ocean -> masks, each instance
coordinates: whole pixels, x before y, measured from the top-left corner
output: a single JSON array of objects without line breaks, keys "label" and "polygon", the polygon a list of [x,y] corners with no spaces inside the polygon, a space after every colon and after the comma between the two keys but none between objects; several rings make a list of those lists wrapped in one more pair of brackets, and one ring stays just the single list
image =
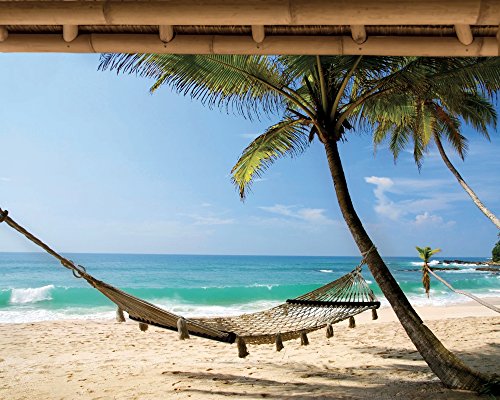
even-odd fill
[{"label": "ocean", "polygon": [[[352,270],[360,261],[360,257],[243,256],[108,254],[64,254],[77,264],[84,265],[90,274],[134,295],[174,312],[186,316],[234,315],[266,309],[316,288]],[[111,302],[82,279],[76,279],[73,274],[45,253],[0,253],[0,323],[17,323],[49,320],[114,318],[115,308]],[[440,306],[469,301],[466,297],[454,293],[431,277],[431,299],[426,297],[421,284],[420,261],[415,257],[386,257],[386,262],[413,305],[433,305]],[[457,288],[469,291],[480,297],[500,297],[500,274],[476,271],[472,262],[465,265],[449,264],[460,269],[451,271],[437,271],[441,276]],[[384,306],[388,305],[365,265],[363,275]]]}]

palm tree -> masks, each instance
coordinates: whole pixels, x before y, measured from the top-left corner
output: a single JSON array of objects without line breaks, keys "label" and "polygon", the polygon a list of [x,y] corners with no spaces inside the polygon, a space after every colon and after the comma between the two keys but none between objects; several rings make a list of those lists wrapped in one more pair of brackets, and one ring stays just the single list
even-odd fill
[{"label": "palm tree", "polygon": [[[465,181],[460,174],[453,165],[449,159],[444,149],[439,136],[437,133],[434,137],[434,141],[437,147],[441,157],[448,168],[455,177],[459,183],[479,209],[483,214],[493,222],[498,229],[500,229],[500,219],[492,212],[485,206],[476,194],[472,189]],[[462,160],[465,157],[461,156]]]},{"label": "palm tree", "polygon": [[[281,119],[253,141],[243,152],[232,171],[232,178],[239,190],[240,196],[244,198],[253,180],[260,175],[276,160],[287,155],[295,156],[303,151],[317,138],[325,150],[338,204],[349,229],[374,278],[394,310],[411,340],[430,367],[446,386],[478,391],[489,381],[488,377],[471,369],[444,347],[418,316],[381,257],[358,217],[350,196],[338,148],[355,123],[371,123],[362,113],[366,101],[378,98],[393,99],[402,91],[422,91],[422,80],[427,83],[426,91],[445,93],[448,89],[433,84],[432,75],[439,73],[443,59],[379,57],[303,56],[185,55],[131,55],[109,54],[101,57],[100,69],[113,69],[120,73],[131,73],[155,79],[152,92],[165,84],[179,93],[198,99],[209,106],[225,107],[248,117],[254,117],[262,114],[281,115]],[[472,81],[480,87],[493,78],[500,82],[499,66],[490,61],[482,68],[471,68],[464,85]],[[451,59],[448,63],[451,71],[454,65]]]},{"label": "palm tree", "polygon": [[442,250],[438,248],[433,250],[429,247],[421,248],[416,246],[419,256],[423,261],[422,271],[423,275],[422,281],[427,297],[429,297],[430,285],[430,280],[429,271],[430,267],[428,263],[431,257]]},{"label": "palm tree", "polygon": [[[389,136],[390,140],[390,148],[396,161],[401,150],[412,142],[415,162],[420,170],[423,157],[430,144],[434,142],[444,163],[454,176],[482,213],[494,223],[496,227],[500,230],[500,219],[486,207],[450,161],[443,146],[442,139],[446,139],[463,161],[468,147],[467,140],[461,133],[462,121],[470,125],[479,133],[489,140],[488,126],[496,130],[497,115],[492,103],[494,93],[498,88],[496,84],[496,78],[492,77],[491,81],[485,83],[483,87],[476,85],[465,85],[453,88],[454,92],[452,96],[439,94],[433,98],[434,92],[416,91],[410,91],[400,94],[398,104],[384,102],[385,112],[373,113],[373,108],[379,109],[381,105],[374,104],[383,99],[374,99],[365,105],[365,114],[377,127],[374,137],[375,147]],[[434,76],[435,83],[444,86],[453,84],[449,81],[450,76],[459,76],[463,71],[457,71],[454,75],[446,71]],[[475,68],[482,63],[489,63],[491,60],[484,60],[472,65],[457,64],[457,67],[470,68]],[[424,88],[427,83],[423,82]]]}]

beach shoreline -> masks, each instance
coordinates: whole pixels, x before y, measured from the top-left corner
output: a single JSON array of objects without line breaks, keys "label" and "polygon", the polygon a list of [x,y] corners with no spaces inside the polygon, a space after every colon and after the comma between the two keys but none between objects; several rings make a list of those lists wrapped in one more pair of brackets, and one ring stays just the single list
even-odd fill
[{"label": "beach shoreline", "polygon": [[[389,307],[379,309],[379,319],[373,322],[369,311],[356,317],[357,328],[350,330],[346,321],[334,325],[335,337],[326,340],[324,329],[310,333],[310,346],[300,346],[300,340],[285,342],[285,349],[278,354],[271,345],[249,346],[250,355],[245,359],[238,359],[236,346],[195,338],[180,342],[175,332],[152,327],[142,333],[133,321],[120,324],[112,320],[73,320],[12,324],[0,324],[0,398],[8,400],[32,398],[47,399],[151,399],[166,398],[193,399],[240,398],[313,399],[321,398],[378,399],[398,398],[407,399],[467,399],[474,395],[469,392],[453,391],[445,388],[417,353]],[[418,311],[424,321],[447,347],[459,355],[468,365],[485,373],[497,372],[500,359],[500,315],[472,301],[444,307],[417,307]],[[495,305],[500,305],[499,299],[493,298]]]}]

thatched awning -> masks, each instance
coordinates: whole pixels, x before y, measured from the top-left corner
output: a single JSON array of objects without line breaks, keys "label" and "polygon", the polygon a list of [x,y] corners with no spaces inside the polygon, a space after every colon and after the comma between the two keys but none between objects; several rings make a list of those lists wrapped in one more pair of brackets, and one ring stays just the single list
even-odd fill
[{"label": "thatched awning", "polygon": [[0,52],[136,52],[226,54],[357,54],[380,55],[481,56],[498,56],[500,47],[500,0],[230,0],[107,0],[42,0],[38,1],[0,0]]}]

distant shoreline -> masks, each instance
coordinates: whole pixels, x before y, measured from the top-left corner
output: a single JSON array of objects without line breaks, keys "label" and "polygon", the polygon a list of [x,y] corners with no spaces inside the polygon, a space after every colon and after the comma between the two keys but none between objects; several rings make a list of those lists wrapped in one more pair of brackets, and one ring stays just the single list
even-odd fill
[{"label": "distant shoreline", "polygon": [[451,264],[456,264],[460,265],[469,266],[472,264],[476,264],[476,266],[481,266],[474,270],[481,271],[487,271],[491,272],[500,273],[500,262],[488,261],[468,261],[460,260],[454,259],[456,260],[447,260],[439,261],[439,265],[447,265],[444,267],[431,267],[432,270],[458,270],[458,267],[452,267],[452,268],[446,266]]}]

